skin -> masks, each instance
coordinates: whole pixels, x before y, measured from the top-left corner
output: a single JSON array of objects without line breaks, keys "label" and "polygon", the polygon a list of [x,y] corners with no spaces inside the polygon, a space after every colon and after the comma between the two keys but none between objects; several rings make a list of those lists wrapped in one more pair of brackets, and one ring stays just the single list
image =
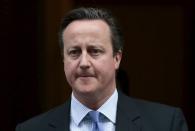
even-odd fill
[{"label": "skin", "polygon": [[83,104],[92,109],[97,110],[113,93],[116,88],[115,73],[119,66],[121,59],[123,53],[119,52],[113,55],[113,50],[111,40],[111,35],[109,27],[103,20],[76,20],[69,24],[63,33],[64,53],[64,69],[66,78],[72,89],[74,96]]}]

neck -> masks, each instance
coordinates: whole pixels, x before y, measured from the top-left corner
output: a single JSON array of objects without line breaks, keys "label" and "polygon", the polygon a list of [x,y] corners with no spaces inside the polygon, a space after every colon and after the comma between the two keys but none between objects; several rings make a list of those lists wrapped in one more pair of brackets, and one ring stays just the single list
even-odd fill
[{"label": "neck", "polygon": [[80,94],[79,94],[73,91],[73,93],[76,99],[89,108],[93,110],[96,110],[100,108],[111,96],[114,92],[116,88],[112,88],[111,90],[108,90],[97,93]]}]

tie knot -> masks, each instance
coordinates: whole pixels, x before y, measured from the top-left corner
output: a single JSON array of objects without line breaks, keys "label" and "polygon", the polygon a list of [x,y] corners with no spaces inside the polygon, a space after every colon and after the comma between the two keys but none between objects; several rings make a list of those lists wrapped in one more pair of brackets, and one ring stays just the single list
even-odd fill
[{"label": "tie knot", "polygon": [[97,111],[91,111],[88,113],[92,121],[97,122],[99,122],[99,114],[101,114]]}]

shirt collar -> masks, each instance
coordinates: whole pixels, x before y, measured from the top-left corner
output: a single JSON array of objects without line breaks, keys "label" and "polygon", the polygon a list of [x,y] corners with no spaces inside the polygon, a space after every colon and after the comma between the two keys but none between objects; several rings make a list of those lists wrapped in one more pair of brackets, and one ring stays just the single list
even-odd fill
[{"label": "shirt collar", "polygon": [[[96,111],[99,111],[100,112],[109,119],[112,123],[116,123],[116,112],[117,108],[118,94],[117,90],[115,88],[115,90],[111,97]],[[88,113],[88,112],[92,111],[92,110],[81,103],[77,100],[73,94],[72,92],[71,99],[71,118],[75,123],[78,126],[83,119]],[[111,107],[113,108],[110,108]]]},{"label": "shirt collar", "polygon": [[73,93],[72,92],[71,101],[71,119],[72,119],[78,127],[79,124],[82,120],[87,114],[87,113],[91,111],[91,109],[90,109],[78,101],[75,97]]},{"label": "shirt collar", "polygon": [[117,108],[118,94],[117,90],[115,88],[115,90],[111,97],[96,111],[99,111],[100,112],[109,119],[112,123],[116,123],[116,114]]}]

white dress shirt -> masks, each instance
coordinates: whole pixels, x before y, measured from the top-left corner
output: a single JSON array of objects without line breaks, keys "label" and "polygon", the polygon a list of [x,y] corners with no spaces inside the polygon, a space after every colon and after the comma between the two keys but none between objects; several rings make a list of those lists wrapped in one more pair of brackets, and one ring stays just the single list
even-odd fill
[{"label": "white dress shirt", "polygon": [[[93,111],[78,101],[72,93],[71,100],[71,107],[70,114],[71,112],[70,121],[70,131],[91,131],[92,129],[92,122],[86,115],[89,113],[87,112]],[[117,108],[118,94],[117,90],[115,89],[114,93],[112,95],[97,111],[104,115],[101,115],[100,118],[101,119],[100,122],[102,123],[100,123],[103,129],[103,131],[115,131],[116,115]]]}]

